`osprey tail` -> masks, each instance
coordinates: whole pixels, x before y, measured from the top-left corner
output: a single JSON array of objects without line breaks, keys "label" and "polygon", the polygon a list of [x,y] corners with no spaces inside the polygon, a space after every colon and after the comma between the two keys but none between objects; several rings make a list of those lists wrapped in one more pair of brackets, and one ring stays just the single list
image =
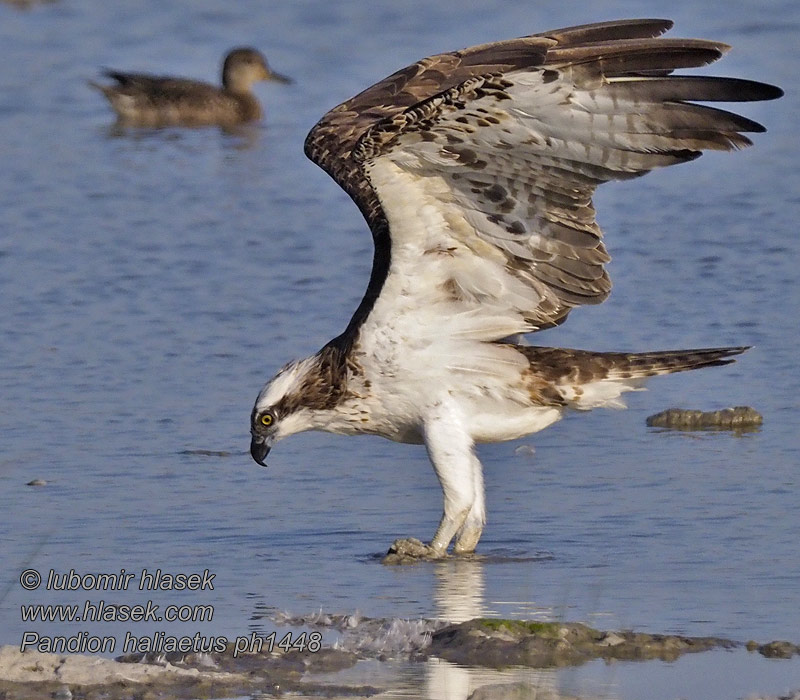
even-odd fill
[{"label": "osprey tail", "polygon": [[746,351],[750,346],[635,353],[601,352],[554,348],[530,347],[517,347],[528,358],[531,372],[532,394],[538,402],[552,405],[558,403],[580,410],[586,410],[600,406],[620,408],[626,407],[619,397],[626,391],[641,390],[643,382],[648,377],[694,369],[728,364],[734,362],[732,357]]},{"label": "osprey tail", "polygon": [[629,354],[621,353],[595,353],[608,356],[612,364],[608,371],[606,379],[625,378],[640,378],[683,371],[705,367],[729,364],[736,361],[731,356],[739,355],[748,350],[749,346],[698,349],[636,353]]}]

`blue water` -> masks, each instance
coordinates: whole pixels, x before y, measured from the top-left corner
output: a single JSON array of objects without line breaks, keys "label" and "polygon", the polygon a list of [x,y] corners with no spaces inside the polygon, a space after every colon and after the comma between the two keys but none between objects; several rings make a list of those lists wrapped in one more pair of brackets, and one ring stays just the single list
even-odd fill
[{"label": "blue water", "polygon": [[[797,37],[800,13],[795,3],[734,1],[723,6],[603,0],[584,9],[553,2],[284,2],[105,3],[100,0],[63,0],[20,8],[0,3],[0,35],[5,67],[0,74],[0,436],[1,643],[18,644],[25,629],[47,634],[195,633],[230,636],[271,630],[270,610],[349,612],[373,616],[444,617],[491,615],[582,620],[601,627],[800,642],[799,481],[798,260]],[[311,353],[344,328],[367,283],[371,240],[354,206],[326,175],[302,156],[302,138],[324,111],[404,64],[438,51],[579,22],[667,14],[676,20],[676,34],[726,40],[735,50],[708,72],[767,80],[788,89],[782,101],[742,106],[742,111],[770,128],[747,152],[708,155],[693,163],[602,189],[596,202],[612,256],[613,295],[603,306],[575,311],[566,325],[535,337],[534,342],[602,350],[634,350],[748,344],[756,347],[732,366],[655,380],[629,401],[630,410],[575,415],[528,440],[484,447],[489,523],[480,547],[484,560],[387,569],[376,560],[396,536],[430,537],[438,521],[442,496],[423,449],[372,439],[303,434],[277,446],[266,471],[247,455],[249,411],[260,385],[286,360]],[[276,70],[295,77],[294,86],[258,85],[267,112],[265,123],[234,134],[204,129],[118,132],[103,98],[85,85],[103,67],[168,72],[215,81],[222,53],[242,43],[261,47]],[[19,606],[34,603],[80,603],[101,598],[119,604],[212,604],[213,621],[200,623],[23,623]],[[17,578],[26,567],[43,572],[214,572],[214,591],[24,591]],[[644,417],[673,405],[709,409],[748,403],[765,415],[757,433],[664,433],[644,427]],[[675,693],[695,697],[690,680]]]}]

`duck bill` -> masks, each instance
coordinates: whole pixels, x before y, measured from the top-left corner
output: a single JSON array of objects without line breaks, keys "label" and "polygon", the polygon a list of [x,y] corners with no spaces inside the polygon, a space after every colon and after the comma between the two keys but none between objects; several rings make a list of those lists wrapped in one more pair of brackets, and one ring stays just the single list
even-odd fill
[{"label": "duck bill", "polygon": [[290,84],[294,81],[289,77],[273,71],[270,71],[266,79],[266,80],[271,81],[278,82],[284,84]]}]

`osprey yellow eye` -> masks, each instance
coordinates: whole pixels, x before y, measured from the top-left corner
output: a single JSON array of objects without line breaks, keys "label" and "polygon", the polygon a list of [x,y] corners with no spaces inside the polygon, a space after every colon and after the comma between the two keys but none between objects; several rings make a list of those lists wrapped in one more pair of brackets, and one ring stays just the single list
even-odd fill
[{"label": "osprey yellow eye", "polygon": [[272,425],[274,421],[273,415],[269,413],[264,413],[261,417],[260,421],[262,425],[267,426],[267,427]]}]

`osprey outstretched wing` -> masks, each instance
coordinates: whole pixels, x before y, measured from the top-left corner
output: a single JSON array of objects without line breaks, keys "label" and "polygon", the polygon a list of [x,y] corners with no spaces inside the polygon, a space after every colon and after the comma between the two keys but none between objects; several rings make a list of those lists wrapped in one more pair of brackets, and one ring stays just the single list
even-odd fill
[{"label": "osprey outstretched wing", "polygon": [[749,80],[673,75],[675,69],[698,67],[716,61],[729,47],[712,41],[659,38],[673,24],[667,20],[644,19],[584,25],[432,56],[405,68],[328,112],[306,137],[306,153],[349,193],[367,220],[374,237],[375,255],[367,292],[344,332],[311,357],[288,365],[261,390],[251,415],[251,455],[261,465],[274,441],[309,428],[347,434],[374,433],[400,442],[424,442],[444,492],[444,515],[429,547],[411,539],[395,542],[397,552],[441,556],[455,536],[455,552],[473,552],[485,523],[483,475],[473,444],[506,440],[535,432],[558,420],[565,410],[621,405],[620,394],[639,388],[644,377],[729,363],[744,347],[638,353],[608,353],[515,345],[504,338],[560,324],[575,306],[603,302],[611,287],[604,265],[609,260],[591,199],[598,184],[640,176],[652,169],[694,159],[705,149],[730,150],[751,144],[744,133],[764,131],[759,123],[697,102],[768,100],[780,96],[780,89]]},{"label": "osprey outstretched wing", "polygon": [[[608,295],[611,285],[603,264],[609,260],[590,198],[602,182],[638,177],[651,169],[695,159],[705,149],[729,150],[751,144],[742,132],[761,132],[764,127],[746,118],[693,102],[762,100],[780,96],[780,89],[749,80],[671,75],[674,69],[702,66],[718,59],[730,47],[713,41],[658,38],[673,22],[647,19],[592,24],[478,46],[427,58],[403,69],[328,112],[306,137],[306,153],[351,195],[369,223],[375,239],[376,259],[369,290],[350,328],[363,321],[375,301],[394,261],[393,272],[411,272],[420,263],[415,251],[405,259],[399,242],[409,237],[435,253],[454,248],[461,264],[441,273],[440,284],[449,285],[465,305],[512,307],[534,330],[562,322],[574,306],[601,303]],[[406,207],[421,210],[441,234],[428,242],[423,231],[405,233]]]}]

